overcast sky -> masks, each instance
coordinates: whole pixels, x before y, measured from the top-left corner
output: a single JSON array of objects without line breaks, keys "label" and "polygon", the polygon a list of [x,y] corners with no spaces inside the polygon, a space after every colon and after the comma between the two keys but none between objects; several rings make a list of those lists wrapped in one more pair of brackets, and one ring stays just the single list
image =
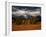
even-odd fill
[{"label": "overcast sky", "polygon": [[38,8],[40,11],[40,7],[35,7],[23,6],[12,6],[12,11],[21,10],[29,11],[27,10],[33,11],[37,11]]},{"label": "overcast sky", "polygon": [[36,16],[40,15],[40,12],[41,8],[39,7],[34,7],[22,6],[12,6],[12,14],[17,16],[21,16],[21,15],[25,16],[28,15],[32,16]]}]

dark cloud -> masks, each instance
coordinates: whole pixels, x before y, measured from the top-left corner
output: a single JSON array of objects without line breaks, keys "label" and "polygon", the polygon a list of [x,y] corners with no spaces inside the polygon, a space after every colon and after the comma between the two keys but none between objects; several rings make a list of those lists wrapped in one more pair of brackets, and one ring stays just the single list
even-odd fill
[{"label": "dark cloud", "polygon": [[23,10],[28,11],[28,10],[32,11],[36,11],[38,8],[40,11],[41,7],[35,7],[23,6],[12,6],[12,11]]}]

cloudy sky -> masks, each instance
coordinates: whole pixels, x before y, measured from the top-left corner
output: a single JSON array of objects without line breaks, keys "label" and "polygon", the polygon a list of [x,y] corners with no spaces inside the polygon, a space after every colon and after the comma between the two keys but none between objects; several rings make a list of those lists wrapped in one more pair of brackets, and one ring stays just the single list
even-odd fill
[{"label": "cloudy sky", "polygon": [[34,11],[40,10],[40,7],[35,7],[23,6],[12,6],[12,11],[22,10],[29,11],[27,10]]},{"label": "cloudy sky", "polygon": [[39,7],[34,7],[22,6],[12,6],[12,14],[16,16],[23,16],[27,17],[27,15],[34,16],[42,15],[40,14],[41,10],[40,12],[41,8]]}]

